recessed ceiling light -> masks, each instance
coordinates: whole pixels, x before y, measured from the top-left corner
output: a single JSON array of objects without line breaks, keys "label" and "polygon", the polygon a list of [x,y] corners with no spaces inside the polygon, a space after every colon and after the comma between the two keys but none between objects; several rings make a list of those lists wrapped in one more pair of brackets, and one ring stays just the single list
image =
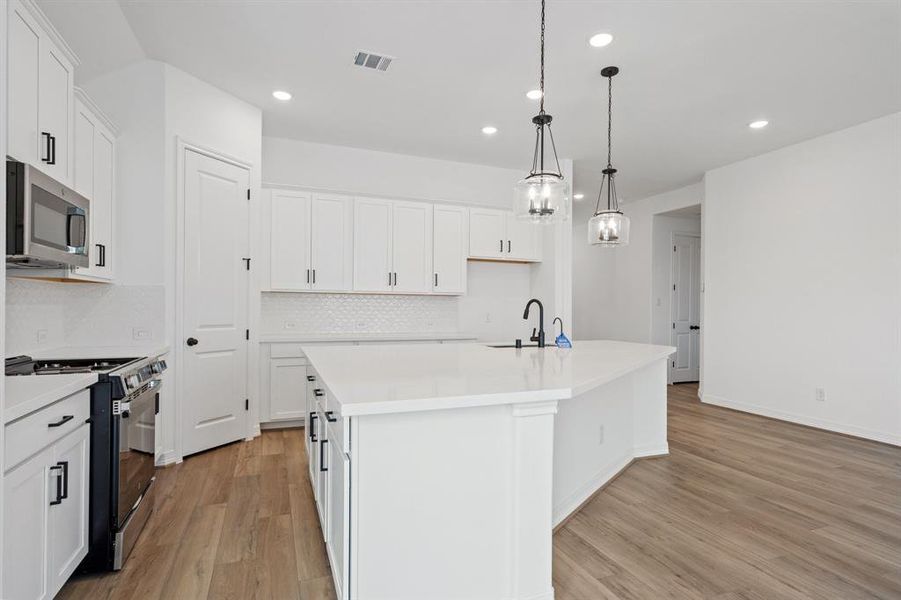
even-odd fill
[{"label": "recessed ceiling light", "polygon": [[528,91],[526,95],[528,99],[534,100],[538,100],[542,97],[542,93],[541,90],[534,90]]},{"label": "recessed ceiling light", "polygon": [[760,129],[765,127],[769,124],[767,120],[757,120],[750,123],[749,122],[749,127],[753,129]]},{"label": "recessed ceiling light", "polygon": [[606,33],[599,33],[592,36],[589,40],[589,44],[593,47],[602,47],[606,46],[612,42],[613,38],[612,34]]},{"label": "recessed ceiling light", "polygon": [[497,128],[493,126],[486,126],[481,129],[483,134],[490,135],[497,133]]},{"label": "recessed ceiling light", "polygon": [[272,93],[273,97],[279,100],[284,101],[290,100],[293,96],[291,94],[285,91],[277,90]]},{"label": "recessed ceiling light", "polygon": [[580,193],[577,193],[573,195],[573,198],[576,200],[581,200],[584,198],[584,194]]}]

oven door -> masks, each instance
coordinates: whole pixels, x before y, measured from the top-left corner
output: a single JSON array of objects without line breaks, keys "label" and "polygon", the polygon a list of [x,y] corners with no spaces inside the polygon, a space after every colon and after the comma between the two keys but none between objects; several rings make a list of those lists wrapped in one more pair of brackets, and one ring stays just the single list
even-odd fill
[{"label": "oven door", "polygon": [[161,380],[151,380],[136,398],[120,402],[119,425],[118,483],[117,528],[121,528],[130,514],[137,506],[155,473],[155,427],[157,396],[162,385]]},{"label": "oven door", "polygon": [[89,267],[89,200],[29,165],[25,165],[18,172],[23,179],[22,185],[13,186],[22,197],[15,199],[8,198],[7,202],[14,202],[24,210],[21,216],[22,247],[15,249],[16,258],[22,257],[22,264],[53,267],[64,266]]}]

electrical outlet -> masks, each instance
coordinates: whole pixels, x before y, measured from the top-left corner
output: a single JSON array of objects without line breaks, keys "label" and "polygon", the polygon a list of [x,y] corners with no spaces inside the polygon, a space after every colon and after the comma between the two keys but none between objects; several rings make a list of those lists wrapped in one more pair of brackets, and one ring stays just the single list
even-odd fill
[{"label": "electrical outlet", "polygon": [[294,321],[290,320],[286,320],[283,324],[284,329],[289,330],[294,329],[297,327],[297,323]]},{"label": "electrical outlet", "polygon": [[820,402],[824,402],[826,399],[826,393],[824,388],[820,387],[816,388],[816,395],[815,397],[816,401]]},{"label": "electrical outlet", "polygon": [[599,428],[599,445],[603,444],[605,440],[605,434],[604,425],[600,425]]},{"label": "electrical outlet", "polygon": [[133,330],[133,340],[145,341],[150,340],[152,336],[150,330],[142,328],[136,327]]},{"label": "electrical outlet", "polygon": [[37,343],[42,343],[46,342],[48,335],[48,331],[45,329],[40,329],[36,331],[36,335]]},{"label": "electrical outlet", "polygon": [[368,327],[368,323],[365,321],[357,321],[355,325],[356,330],[359,331],[366,331]]}]

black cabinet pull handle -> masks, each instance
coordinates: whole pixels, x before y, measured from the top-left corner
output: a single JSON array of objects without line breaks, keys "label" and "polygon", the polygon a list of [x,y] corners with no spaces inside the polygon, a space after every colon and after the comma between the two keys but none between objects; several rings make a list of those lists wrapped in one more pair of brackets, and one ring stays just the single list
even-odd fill
[{"label": "black cabinet pull handle", "polygon": [[501,238],[500,243],[500,251],[502,254],[503,250],[503,241]]},{"label": "black cabinet pull handle", "polygon": [[64,415],[59,421],[47,424],[51,428],[59,427],[63,425],[74,418],[74,415]]},{"label": "black cabinet pull handle", "polygon": [[306,269],[306,283],[310,284],[310,269]]},{"label": "black cabinet pull handle", "polygon": [[434,283],[435,287],[438,287],[438,275],[437,271],[434,275]]},{"label": "black cabinet pull handle", "polygon": [[68,498],[68,493],[69,465],[68,461],[60,461],[56,464],[62,467],[62,493],[60,497],[62,499]]},{"label": "black cabinet pull handle", "polygon": [[511,241],[509,240],[507,240],[507,252],[510,253],[511,251]]},{"label": "black cabinet pull handle", "polygon": [[102,251],[101,256],[102,265],[100,266],[106,267],[106,245],[102,243],[101,247]]},{"label": "black cabinet pull handle", "polygon": [[397,286],[397,274],[398,273],[394,272],[394,286]]},{"label": "black cabinet pull handle", "polygon": [[50,159],[47,163],[51,165],[56,165],[55,157],[56,159],[56,137],[51,135],[50,138],[50,146],[51,150]]},{"label": "black cabinet pull handle", "polygon": [[46,156],[42,156],[41,159],[42,162],[50,163],[51,157],[51,136],[49,132],[42,132],[41,135],[46,139],[46,143],[45,148]]},{"label": "black cabinet pull handle", "polygon": [[318,416],[315,412],[310,412],[309,427],[310,431],[309,432],[309,438],[311,442],[317,442],[317,439],[313,422]]},{"label": "black cabinet pull handle", "polygon": [[390,271],[388,274],[388,285],[391,286],[392,284],[392,275]]},{"label": "black cabinet pull handle", "polygon": [[329,422],[336,422],[337,418],[333,416],[335,412],[331,411],[326,411],[325,414],[326,420]]},{"label": "black cabinet pull handle", "polygon": [[316,397],[322,397],[324,394],[323,390],[321,388],[317,388],[313,390]]},{"label": "black cabinet pull handle", "polygon": [[56,478],[56,490],[55,499],[49,502],[50,506],[61,504],[62,500],[62,467],[59,463],[50,467],[50,471],[57,471]]},{"label": "black cabinet pull handle", "polygon": [[320,472],[327,472],[328,468],[326,467],[324,462],[325,454],[325,446],[328,442],[327,438],[320,441]]},{"label": "black cabinet pull handle", "polygon": [[315,381],[315,376],[311,375],[307,375],[307,380],[308,382],[312,382]]},{"label": "black cabinet pull handle", "polygon": [[700,328],[700,326],[696,325],[692,325],[691,327],[690,325],[690,330],[699,330]]},{"label": "black cabinet pull handle", "polygon": [[186,341],[187,345],[192,347],[198,344],[199,343],[197,339],[193,337],[189,337]]},{"label": "black cabinet pull handle", "polygon": [[312,282],[315,286],[316,280],[316,269],[312,269]]},{"label": "black cabinet pull handle", "polygon": [[97,261],[95,264],[96,267],[101,267],[103,266],[102,261],[102,245],[100,244],[95,244],[96,247],[98,251],[98,256]]}]

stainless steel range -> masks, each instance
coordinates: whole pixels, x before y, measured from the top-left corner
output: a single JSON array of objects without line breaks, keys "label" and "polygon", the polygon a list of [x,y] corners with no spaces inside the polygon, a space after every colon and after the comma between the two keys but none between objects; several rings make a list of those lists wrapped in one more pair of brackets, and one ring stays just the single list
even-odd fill
[{"label": "stainless steel range", "polygon": [[155,434],[155,424],[163,373],[167,366],[161,357],[50,359],[35,360],[26,355],[6,359],[6,375],[28,375],[47,376],[78,373],[98,373],[98,382],[91,387],[90,545],[88,554],[81,566],[82,571],[117,570],[121,568],[153,509]]}]

